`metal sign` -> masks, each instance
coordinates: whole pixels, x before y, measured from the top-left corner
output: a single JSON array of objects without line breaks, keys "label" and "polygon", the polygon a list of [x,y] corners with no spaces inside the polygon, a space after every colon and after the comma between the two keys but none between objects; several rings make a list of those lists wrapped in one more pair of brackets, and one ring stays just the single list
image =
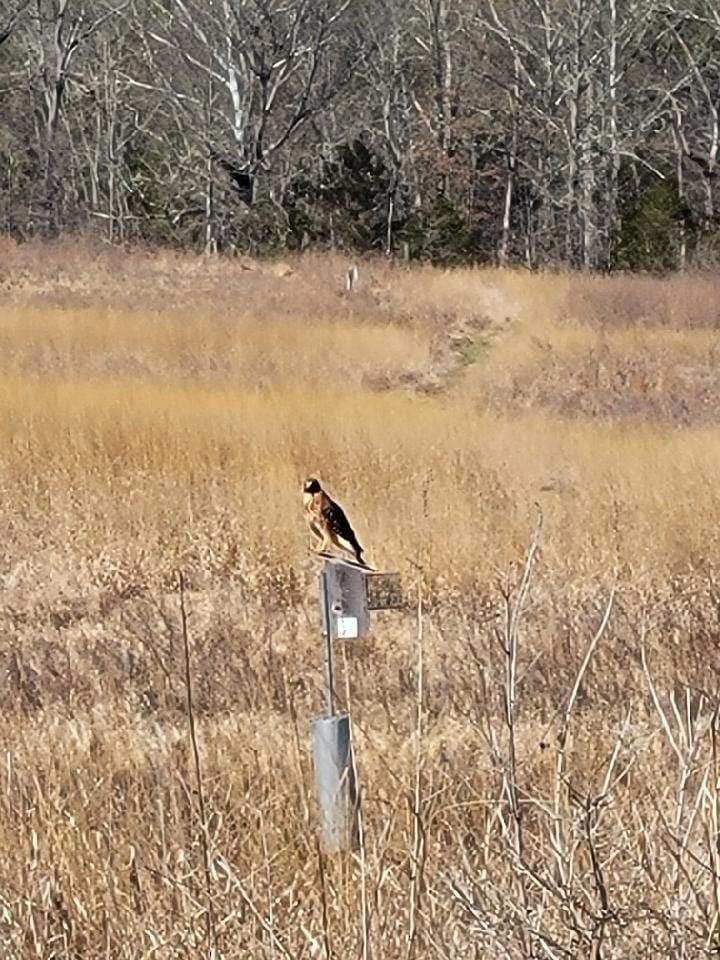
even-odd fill
[{"label": "metal sign", "polygon": [[369,571],[338,558],[332,558],[325,561],[325,580],[327,596],[321,605],[324,610],[326,601],[330,620],[330,631],[332,639],[357,639],[369,633],[370,623],[369,611],[405,608],[406,603],[399,574]]},{"label": "metal sign", "polygon": [[[369,632],[370,622],[365,579],[367,574],[363,569],[340,559],[325,560],[324,575],[324,588],[327,592],[323,604],[329,618],[329,630],[331,639],[356,639],[366,636]],[[325,622],[326,632],[328,626]]]}]

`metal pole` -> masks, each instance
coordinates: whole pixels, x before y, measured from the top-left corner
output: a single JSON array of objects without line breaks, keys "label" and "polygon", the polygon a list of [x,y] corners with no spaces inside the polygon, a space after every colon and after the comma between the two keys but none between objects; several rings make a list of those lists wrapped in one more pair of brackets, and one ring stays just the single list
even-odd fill
[{"label": "metal pole", "polygon": [[349,715],[341,713],[332,717],[320,716],[313,719],[311,726],[316,795],[318,804],[320,835],[325,853],[333,853],[359,849],[359,820],[358,816],[359,796],[355,781]]},{"label": "metal pole", "polygon": [[320,602],[324,634],[323,641],[323,675],[326,706],[326,714],[329,718],[335,715],[334,699],[334,680],[333,676],[331,615],[327,582],[327,573],[324,569],[320,574],[319,581]]}]

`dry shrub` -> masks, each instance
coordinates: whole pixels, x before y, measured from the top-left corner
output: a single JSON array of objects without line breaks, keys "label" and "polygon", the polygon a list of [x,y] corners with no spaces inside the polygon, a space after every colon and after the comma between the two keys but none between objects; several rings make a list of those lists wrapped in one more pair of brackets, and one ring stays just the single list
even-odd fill
[{"label": "dry shrub", "polygon": [[718,389],[716,336],[718,283],[712,275],[693,275],[662,279],[626,276],[605,278],[583,276],[543,280],[563,296],[544,304],[541,296],[527,295],[525,309],[517,311],[497,344],[466,371],[459,384],[458,394],[497,410],[542,408],[569,418],[574,416],[689,425],[714,424],[718,415],[716,399]]},{"label": "dry shrub", "polygon": [[668,330],[661,328],[616,328],[598,335],[588,328],[559,328],[534,342],[534,362],[507,373],[504,382],[496,378],[493,388],[493,405],[500,407],[540,407],[571,417],[623,418],[638,421],[689,425],[712,424],[718,420],[717,398],[720,387],[717,338],[714,332],[703,330]]},{"label": "dry shrub", "polygon": [[716,329],[720,323],[720,279],[710,273],[659,278],[627,275],[605,278],[592,277],[574,278],[568,292],[566,314],[571,320],[601,327],[634,326],[667,327],[674,329],[703,328]]}]

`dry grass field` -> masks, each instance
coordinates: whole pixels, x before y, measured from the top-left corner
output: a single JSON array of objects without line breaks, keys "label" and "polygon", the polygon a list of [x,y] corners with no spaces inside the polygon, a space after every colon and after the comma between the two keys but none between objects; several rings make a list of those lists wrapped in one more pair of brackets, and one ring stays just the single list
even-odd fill
[{"label": "dry grass field", "polygon": [[[412,960],[707,957],[720,951],[719,573],[720,545],[720,277],[601,278],[482,270],[405,269],[382,261],[360,264],[360,287],[344,292],[345,258],[312,256],[277,264],[101,249],[79,244],[17,246],[0,240],[0,711],[0,957],[86,960],[184,957]],[[363,850],[344,859],[321,856],[315,840],[308,722],[322,706],[315,573],[301,514],[300,482],[318,474],[347,509],[374,566],[402,573],[408,609],[376,616],[372,637],[338,648],[338,697],[352,712],[363,809]],[[203,829],[189,734],[177,571],[184,575],[209,864],[204,870]]]}]

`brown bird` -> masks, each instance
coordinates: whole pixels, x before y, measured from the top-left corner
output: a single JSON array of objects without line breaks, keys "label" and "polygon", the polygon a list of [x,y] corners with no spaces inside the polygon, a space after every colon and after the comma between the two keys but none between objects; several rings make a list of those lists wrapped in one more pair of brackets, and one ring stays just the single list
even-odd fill
[{"label": "brown bird", "polygon": [[363,550],[342,508],[327,495],[316,478],[308,478],[303,485],[303,498],[305,514],[310,531],[316,539],[313,549],[318,553],[328,552],[331,546],[353,553],[357,562],[365,566],[363,558]]}]

